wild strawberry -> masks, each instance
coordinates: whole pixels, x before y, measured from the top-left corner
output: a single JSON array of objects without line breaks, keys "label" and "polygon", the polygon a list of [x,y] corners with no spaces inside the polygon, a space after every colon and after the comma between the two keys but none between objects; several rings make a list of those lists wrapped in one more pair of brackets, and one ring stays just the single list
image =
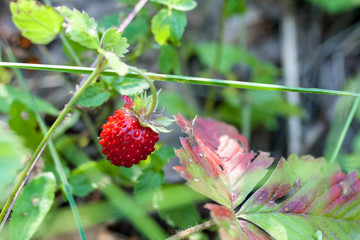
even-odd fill
[{"label": "wild strawberry", "polygon": [[[123,166],[129,168],[134,164],[138,164],[141,160],[145,160],[149,154],[155,150],[154,146],[158,139],[158,132],[162,131],[163,132],[167,131],[164,127],[165,125],[169,125],[172,121],[162,116],[161,113],[153,113],[149,116],[147,115],[146,108],[150,104],[145,101],[151,101],[151,98],[147,98],[143,96],[135,98],[136,106],[128,96],[123,96],[125,104],[121,109],[115,111],[114,115],[108,117],[108,122],[102,125],[103,130],[100,135],[101,138],[99,143],[103,148],[102,152],[106,155],[108,160],[113,164],[117,166]],[[163,121],[166,119],[167,123]]]}]

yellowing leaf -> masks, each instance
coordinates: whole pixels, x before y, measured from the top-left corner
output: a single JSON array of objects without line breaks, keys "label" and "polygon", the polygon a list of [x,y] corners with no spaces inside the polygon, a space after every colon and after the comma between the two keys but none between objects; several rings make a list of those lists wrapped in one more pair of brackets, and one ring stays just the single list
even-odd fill
[{"label": "yellowing leaf", "polygon": [[20,30],[23,36],[27,38],[34,43],[41,44],[47,44],[53,40],[60,31],[63,20],[62,16],[49,6],[44,6],[36,1],[30,0],[19,0],[16,2],[14,1],[10,2],[10,9],[12,13],[12,18],[14,23]]}]

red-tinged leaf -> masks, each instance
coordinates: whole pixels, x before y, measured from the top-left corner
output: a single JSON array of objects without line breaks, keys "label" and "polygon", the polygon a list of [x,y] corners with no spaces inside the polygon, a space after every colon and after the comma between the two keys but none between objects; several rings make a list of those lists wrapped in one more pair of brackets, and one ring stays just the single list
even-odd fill
[{"label": "red-tinged leaf", "polygon": [[214,121],[210,119],[196,118],[193,122],[189,122],[180,115],[176,117],[177,123],[188,136],[186,139],[181,139],[183,149],[175,150],[176,155],[180,158],[182,166],[178,166],[174,168],[181,176],[187,180],[190,187],[201,193],[229,209],[234,209],[244,201],[246,197],[266,174],[273,160],[268,153],[262,152],[256,153],[250,152],[245,138],[237,132],[235,128],[224,123]]},{"label": "red-tinged leaf", "polygon": [[328,163],[322,158],[314,158],[310,156],[299,157],[295,155],[291,155],[287,162],[283,159],[280,160],[277,167],[265,184],[259,189],[245,202],[236,216],[251,222],[263,229],[275,239],[315,239],[316,232],[321,231],[323,239],[360,239],[360,180],[355,172],[348,174],[341,173],[338,165]]},{"label": "red-tinged leaf", "polygon": [[207,203],[204,207],[211,211],[210,213],[212,218],[219,227],[219,234],[221,239],[224,240],[271,240],[271,238],[264,232],[253,224],[243,220],[237,220],[235,215],[233,211],[226,208],[220,205]]}]

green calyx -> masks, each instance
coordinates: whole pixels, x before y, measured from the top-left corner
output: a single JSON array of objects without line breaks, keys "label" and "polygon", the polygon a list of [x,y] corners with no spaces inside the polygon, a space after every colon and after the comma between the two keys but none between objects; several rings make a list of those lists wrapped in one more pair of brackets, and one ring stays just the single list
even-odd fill
[{"label": "green calyx", "polygon": [[[161,111],[156,111],[157,105],[157,100],[153,105],[153,96],[147,96],[146,92],[145,92],[135,96],[134,100],[133,102],[129,96],[123,96],[123,99],[125,102],[124,108],[126,109],[134,116],[138,119],[141,126],[146,127],[150,127],[153,131],[158,133],[163,132],[170,132],[171,130],[165,128],[176,121],[167,117],[163,115],[164,109],[160,110]],[[158,96],[161,90],[160,90],[155,94]]]}]

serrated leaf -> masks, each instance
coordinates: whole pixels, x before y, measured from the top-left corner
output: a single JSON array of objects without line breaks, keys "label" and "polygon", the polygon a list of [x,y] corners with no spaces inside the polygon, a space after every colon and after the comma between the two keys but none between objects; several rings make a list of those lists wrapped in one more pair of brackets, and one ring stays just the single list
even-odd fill
[{"label": "serrated leaf", "polygon": [[16,179],[17,174],[22,170],[25,164],[26,160],[27,150],[22,143],[22,139],[20,139],[14,132],[5,130],[3,123],[0,120],[0,193],[0,203],[6,200],[10,194],[15,183],[14,179]]},{"label": "serrated leaf", "polygon": [[[7,113],[9,113],[11,104],[15,100],[17,100],[23,103],[28,107],[33,110],[34,110],[28,99],[28,97],[24,92],[20,91],[13,87],[9,85],[1,85],[0,83],[0,112]],[[40,112],[45,113],[52,115],[57,115],[58,111],[54,106],[47,102],[39,98],[35,97],[35,100],[37,107]]]},{"label": "serrated leaf", "polygon": [[129,45],[127,42],[127,38],[121,37],[121,33],[117,32],[117,28],[109,28],[103,35],[101,41],[101,47],[106,51],[114,52],[118,57],[124,57],[124,54],[128,52],[127,47],[128,49]]},{"label": "serrated leaf", "polygon": [[22,35],[30,40],[31,42],[39,44],[47,44],[51,42],[61,30],[61,25],[63,21],[62,16],[49,6],[45,6],[36,1],[30,0],[19,0],[16,2],[10,2],[10,9],[12,14],[12,18],[14,23],[20,30]]},{"label": "serrated leaf", "polygon": [[70,37],[70,39],[88,48],[93,49],[98,49],[100,46],[97,29],[97,25],[94,19],[89,17],[87,13],[83,11],[82,13],[76,9],[70,10],[67,6],[62,6],[55,9],[60,12],[63,16],[66,21],[65,27],[66,27],[65,33]]},{"label": "serrated leaf", "polygon": [[196,9],[197,3],[193,0],[152,0],[152,2],[156,2],[167,6],[170,8],[175,9],[181,11],[189,11],[194,9],[195,7]]},{"label": "serrated leaf", "polygon": [[163,45],[171,43],[178,45],[181,38],[184,32],[187,22],[186,16],[184,12],[176,11],[178,10],[161,9],[153,18],[151,22],[151,30],[155,37],[155,39],[159,45]]},{"label": "serrated leaf", "polygon": [[185,139],[181,139],[183,149],[174,150],[176,154],[180,159],[182,166],[177,166],[173,168],[186,180],[190,187],[226,207],[230,209],[237,207],[253,189],[260,180],[264,177],[268,170],[266,168],[270,166],[273,160],[268,153],[259,152],[257,156],[254,152],[250,152],[245,138],[237,132],[235,128],[224,123],[214,121],[210,119],[196,118],[193,123],[189,122],[180,115],[176,117],[177,123],[183,131],[190,136]]},{"label": "serrated leaf", "polygon": [[101,50],[103,49],[98,49],[99,53],[103,54],[106,60],[107,60],[108,66],[112,69],[120,76],[125,76],[128,72],[128,68],[126,64],[122,62],[118,56],[116,56],[116,54],[112,52]]},{"label": "serrated leaf", "polygon": [[166,45],[162,46],[161,45],[160,52],[159,61],[158,63],[159,67],[162,72],[162,73],[167,74],[173,73],[176,74],[180,74],[180,66],[177,52],[176,51],[173,47]]},{"label": "serrated leaf", "polygon": [[141,93],[148,89],[149,87],[148,83],[144,80],[140,78],[135,78],[123,77],[119,77],[121,78],[116,78],[116,79],[113,84],[114,89],[120,93],[121,95],[125,95],[130,96],[140,93]]},{"label": "serrated leaf", "polygon": [[30,239],[40,225],[43,220],[50,209],[54,199],[56,187],[54,174],[50,173],[43,173],[32,180],[21,192],[14,206],[12,215],[12,219],[10,222],[10,240],[20,240],[18,239],[26,240]]},{"label": "serrated leaf", "polygon": [[210,213],[211,217],[219,227],[219,235],[222,240],[245,240],[249,239],[256,240],[271,240],[270,236],[267,236],[265,232],[259,231],[258,227],[248,222],[244,221],[237,221],[234,212],[222,206],[215,204],[208,203],[204,206],[211,211]]},{"label": "serrated leaf", "polygon": [[194,226],[199,223],[199,222],[201,218],[194,204],[189,204],[178,208],[166,210],[159,210],[159,214],[170,226],[174,227],[178,227],[181,229],[185,229],[189,227]]},{"label": "serrated leaf", "polygon": [[77,104],[82,106],[85,107],[96,107],[101,105],[108,100],[111,94],[107,91],[101,83],[95,83],[87,88],[84,93],[80,96],[77,102]]},{"label": "serrated leaf", "polygon": [[26,146],[30,148],[34,152],[41,141],[43,139],[43,135],[38,124],[34,113],[28,110],[24,104],[16,100],[11,105],[8,123],[10,128],[20,136],[22,136],[26,141]]},{"label": "serrated leaf", "polygon": [[[357,239],[360,235],[360,215],[356,213],[360,212],[360,181],[356,172],[353,172],[347,175],[341,172],[337,164],[329,164],[322,158],[314,158],[310,156],[299,157],[295,155],[291,155],[287,161],[283,159],[280,160],[277,167],[267,182],[250,197],[241,208],[237,215],[252,222],[258,226],[264,229],[272,236],[277,239],[286,239],[289,235],[296,239],[311,239],[319,229],[322,233],[324,239]],[[261,214],[261,221],[259,218]]]},{"label": "serrated leaf", "polygon": [[[211,204],[212,217],[219,226],[222,239],[245,239],[267,239],[263,236],[264,232],[272,239],[317,239],[320,231],[322,239],[356,239],[360,237],[360,179],[355,171],[347,175],[341,172],[338,164],[329,164],[322,158],[315,158],[311,156],[299,157],[295,155],[291,155],[288,160],[281,159],[276,168],[264,185],[260,188],[246,200],[242,196],[240,201],[235,197],[239,194],[238,189],[244,187],[240,192],[250,196],[251,185],[258,183],[259,178],[246,176],[251,168],[245,167],[254,164],[258,167],[253,173],[260,172],[265,169],[272,160],[265,158],[259,161],[255,159],[248,162],[235,162],[237,158],[246,152],[246,143],[228,125],[215,122],[211,120],[198,119],[191,124],[182,118],[178,116],[178,125],[191,137],[181,140],[184,148],[176,151],[184,167],[177,166],[176,170],[186,179],[191,187],[223,205],[221,206]],[[240,184],[227,188],[235,178]],[[244,200],[239,211],[235,215],[235,209]],[[202,184],[203,179],[207,179],[207,185]],[[243,149],[238,149],[239,142]],[[236,175],[230,176],[234,170]]]}]

